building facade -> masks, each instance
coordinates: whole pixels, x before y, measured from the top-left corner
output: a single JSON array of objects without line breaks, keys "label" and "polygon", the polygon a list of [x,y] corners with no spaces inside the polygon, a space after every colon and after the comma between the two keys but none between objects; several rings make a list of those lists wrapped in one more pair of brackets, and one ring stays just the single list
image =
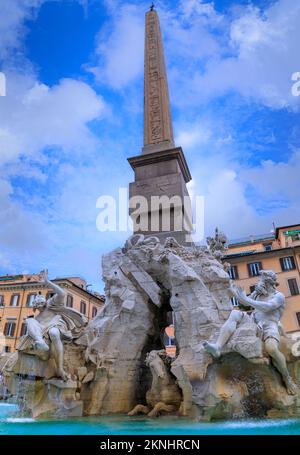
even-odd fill
[{"label": "building facade", "polygon": [[[26,333],[26,318],[34,314],[32,307],[33,301],[36,295],[40,293],[46,297],[50,297],[53,291],[49,288],[38,281],[38,275],[21,275],[4,276],[0,276],[0,336],[1,341],[0,352],[14,352],[19,338]],[[51,280],[66,290],[67,296],[66,305],[82,313],[89,320],[96,316],[104,304],[104,296],[87,291],[86,281],[79,277],[69,277]]]},{"label": "building facade", "polygon": [[[276,228],[274,232],[264,235],[258,235],[229,242],[227,253],[224,259],[231,264],[230,274],[231,278],[244,288],[249,295],[252,291],[254,286],[258,279],[260,269],[273,270],[277,275],[279,284],[278,289],[286,296],[286,308],[282,318],[282,323],[287,333],[296,332],[300,330],[300,225],[295,225],[285,226]],[[233,304],[237,303],[233,300]]]}]

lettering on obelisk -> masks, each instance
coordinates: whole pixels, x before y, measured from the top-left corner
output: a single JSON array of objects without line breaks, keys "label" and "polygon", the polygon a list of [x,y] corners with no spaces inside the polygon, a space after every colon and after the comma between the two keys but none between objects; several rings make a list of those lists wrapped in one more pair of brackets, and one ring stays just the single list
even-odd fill
[{"label": "lettering on obelisk", "polygon": [[162,140],[161,109],[161,102],[159,94],[158,60],[158,56],[157,55],[158,51],[157,46],[158,46],[157,39],[155,31],[155,22],[154,18],[151,18],[148,23],[148,47],[149,69],[149,92],[150,110],[149,114],[150,120],[150,127],[151,135],[150,142],[157,142]]},{"label": "lettering on obelisk", "polygon": [[174,144],[171,120],[170,107],[168,93],[167,80],[163,54],[162,42],[158,16],[155,11],[150,11],[146,16],[146,31],[145,54],[145,125],[144,146],[150,146],[154,144],[164,143],[165,147],[167,141],[172,147]]}]

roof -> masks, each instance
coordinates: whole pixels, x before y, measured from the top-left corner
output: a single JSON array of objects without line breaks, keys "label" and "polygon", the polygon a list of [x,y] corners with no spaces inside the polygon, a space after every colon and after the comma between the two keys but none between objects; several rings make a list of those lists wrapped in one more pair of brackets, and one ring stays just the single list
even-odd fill
[{"label": "roof", "polygon": [[279,231],[283,229],[289,230],[291,228],[299,227],[300,225],[300,223],[299,223],[297,224],[296,224],[284,226],[277,227],[275,233],[275,237],[277,240],[279,233]]},{"label": "roof", "polygon": [[56,278],[51,281],[57,282],[58,281],[67,281],[70,283],[76,288],[90,295],[91,297],[95,297],[95,298],[104,302],[106,297],[96,292],[92,292],[79,286],[69,279],[67,278]]},{"label": "roof", "polygon": [[[23,276],[21,275],[17,275],[16,274],[14,282],[12,279],[8,280],[9,279],[5,280],[6,276],[0,277],[0,286],[23,286],[42,285],[44,284],[39,281],[17,281],[15,280]],[[91,292],[79,286],[72,281],[68,278],[56,278],[51,281],[56,282],[66,282],[66,281],[76,288],[84,293],[89,295],[90,297],[94,297],[94,298],[102,302],[106,301],[104,296],[97,293]],[[10,279],[13,276],[9,276]]]},{"label": "roof", "polygon": [[231,240],[228,242],[228,246],[236,246],[244,244],[255,243],[259,242],[260,241],[273,240],[275,239],[275,235],[272,233],[265,233],[267,234],[252,235],[245,237],[237,239]]},{"label": "roof", "polygon": [[224,254],[223,259],[228,259],[246,256],[249,256],[254,255],[252,256],[261,255],[269,255],[267,256],[274,255],[281,255],[279,254],[285,251],[293,250],[296,247],[290,246],[286,247],[273,249],[269,251],[261,250],[257,250],[245,251],[227,254]]}]

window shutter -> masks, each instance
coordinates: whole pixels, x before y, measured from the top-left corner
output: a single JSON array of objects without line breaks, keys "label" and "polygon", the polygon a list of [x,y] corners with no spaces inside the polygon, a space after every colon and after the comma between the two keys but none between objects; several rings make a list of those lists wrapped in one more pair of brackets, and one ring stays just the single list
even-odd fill
[{"label": "window shutter", "polygon": [[[262,262],[258,261],[257,262],[249,263],[247,264],[248,272],[248,273],[250,277],[254,276],[258,276],[255,269],[262,270]],[[252,265],[252,269],[251,267]]]},{"label": "window shutter", "polygon": [[288,282],[289,287],[290,291],[290,294],[293,295],[297,295],[299,294],[299,290],[297,282],[297,280],[293,278],[294,279],[289,279]]},{"label": "window shutter", "polygon": [[11,336],[12,338],[14,336],[16,327],[16,323],[12,323]]},{"label": "window shutter", "polygon": [[283,258],[280,258],[280,263],[282,271],[286,270],[284,268],[284,263]]},{"label": "window shutter", "polygon": [[234,271],[235,279],[237,279],[238,281],[239,277],[238,268],[235,264],[233,267]]},{"label": "window shutter", "polygon": [[7,336],[8,323],[5,323],[4,331],[4,335]]},{"label": "window shutter", "polygon": [[250,264],[247,264],[248,271],[248,275],[251,276],[252,276]]},{"label": "window shutter", "polygon": [[293,256],[290,257],[290,258],[293,270],[294,269],[296,268],[295,261]]},{"label": "window shutter", "polygon": [[26,335],[27,331],[27,325],[26,322],[22,323],[21,332],[20,336],[21,335],[22,336]]}]

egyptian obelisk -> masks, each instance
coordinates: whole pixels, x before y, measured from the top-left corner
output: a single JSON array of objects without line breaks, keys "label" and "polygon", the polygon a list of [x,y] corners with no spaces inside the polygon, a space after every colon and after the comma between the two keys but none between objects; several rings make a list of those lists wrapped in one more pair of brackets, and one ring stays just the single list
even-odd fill
[{"label": "egyptian obelisk", "polygon": [[[163,46],[158,14],[153,7],[146,14],[145,34],[144,75],[144,144],[141,155],[130,158],[128,160],[135,173],[135,182],[130,184],[130,214],[132,218],[134,233],[158,236],[162,242],[167,237],[173,237],[180,243],[185,244],[190,242],[189,235],[191,228],[191,216],[187,201],[190,201],[186,185],[191,179],[191,175],[181,147],[176,147],[174,142],[168,85]],[[147,208],[144,209],[134,202],[141,196],[147,200]],[[167,207],[157,201],[165,202],[168,197],[172,205]]]}]

